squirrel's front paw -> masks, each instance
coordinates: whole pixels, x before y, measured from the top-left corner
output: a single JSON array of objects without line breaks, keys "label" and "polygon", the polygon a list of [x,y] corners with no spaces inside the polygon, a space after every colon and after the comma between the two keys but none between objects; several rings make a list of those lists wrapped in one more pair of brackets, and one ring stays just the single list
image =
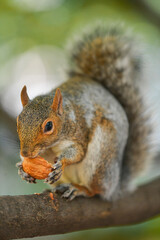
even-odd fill
[{"label": "squirrel's front paw", "polygon": [[59,161],[53,165],[53,171],[49,173],[48,177],[45,179],[45,183],[53,184],[55,182],[59,180],[62,174],[62,163]]},{"label": "squirrel's front paw", "polygon": [[22,160],[20,163],[19,161],[16,165],[16,166],[18,169],[18,173],[21,177],[22,179],[27,181],[29,183],[36,183],[36,179],[31,176],[27,173],[23,171]]}]

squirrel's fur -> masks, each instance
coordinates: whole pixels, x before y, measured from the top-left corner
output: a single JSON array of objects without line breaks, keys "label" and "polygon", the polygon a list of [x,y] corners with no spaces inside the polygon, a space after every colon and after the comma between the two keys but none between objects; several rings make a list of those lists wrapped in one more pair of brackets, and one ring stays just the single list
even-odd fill
[{"label": "squirrel's fur", "polygon": [[[55,169],[46,181],[55,184],[58,191],[65,192],[63,196],[71,199],[79,195],[92,196],[98,193],[104,198],[109,199],[119,194],[119,189],[128,188],[129,183],[144,170],[149,161],[153,159],[152,147],[149,140],[152,130],[152,128],[148,121],[149,117],[145,114],[146,109],[145,100],[142,96],[140,89],[142,74],[141,68],[142,68],[141,56],[137,53],[137,48],[132,38],[128,37],[120,31],[119,28],[103,29],[97,28],[82,36],[80,40],[74,45],[71,54],[71,58],[72,66],[70,72],[70,79],[65,83],[60,86],[60,91],[53,91],[46,95],[38,97],[31,101],[29,99],[25,89],[23,89],[21,98],[24,108],[18,119],[17,123],[21,146],[21,155],[33,157],[40,154],[51,162],[57,161]],[[43,122],[48,118],[54,125],[54,129],[52,135],[45,134],[42,130]],[[25,178],[21,168],[20,174]],[[63,173],[59,169],[64,168]],[[61,114],[57,111],[61,110]],[[28,180],[29,176],[25,179]]]},{"label": "squirrel's fur", "polygon": [[142,75],[143,59],[138,49],[136,40],[130,36],[124,35],[123,29],[115,27],[107,29],[102,28],[98,26],[95,30],[82,36],[82,39],[78,41],[74,47],[74,51],[71,57],[72,61],[75,63],[75,67],[71,71],[72,74],[82,74],[83,76],[87,76],[99,82],[111,92],[125,109],[129,123],[129,134],[126,148],[124,153],[123,168],[124,169],[123,176],[131,178],[136,176],[144,170],[149,161],[153,159],[152,145],[150,142],[150,137],[152,133],[152,127],[149,122],[149,114],[146,116],[146,110],[147,106],[140,90],[142,82]]}]

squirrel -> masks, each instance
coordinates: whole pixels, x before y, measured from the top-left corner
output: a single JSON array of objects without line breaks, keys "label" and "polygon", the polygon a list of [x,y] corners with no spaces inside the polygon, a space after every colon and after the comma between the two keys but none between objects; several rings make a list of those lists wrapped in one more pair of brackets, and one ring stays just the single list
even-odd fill
[{"label": "squirrel", "polygon": [[54,191],[61,192],[63,197],[71,200],[78,196],[83,196],[90,197],[97,194],[106,200],[115,199],[120,196],[122,192],[128,192],[131,188],[133,180],[139,176],[146,168],[154,156],[150,139],[152,135],[152,126],[149,121],[150,116],[145,113],[147,109],[146,102],[141,91],[142,86],[143,64],[141,57],[137,50],[137,46],[133,38],[128,36],[125,32],[117,27],[105,28],[100,26],[84,34],[73,46],[70,56],[71,65],[69,73],[69,80],[64,83],[54,90],[45,95],[38,96],[30,101],[25,85],[21,92],[21,101],[23,106],[23,110],[17,118],[17,129],[20,141],[20,154],[22,161],[18,164],[19,172],[22,178],[31,183],[35,183],[36,179],[23,171],[22,163],[24,157],[29,157],[34,158],[39,155],[45,158],[48,162],[53,164],[53,170],[44,181],[54,186]]}]

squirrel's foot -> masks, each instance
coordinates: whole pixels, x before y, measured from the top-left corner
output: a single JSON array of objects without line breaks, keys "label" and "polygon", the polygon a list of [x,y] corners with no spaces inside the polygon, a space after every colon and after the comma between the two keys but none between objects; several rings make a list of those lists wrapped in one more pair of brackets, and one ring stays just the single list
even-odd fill
[{"label": "squirrel's foot", "polygon": [[88,196],[84,191],[80,190],[73,185],[71,184],[61,184],[57,186],[53,189],[54,192],[62,194],[62,198],[65,198],[70,201],[74,199],[75,197],[80,196]]},{"label": "squirrel's foot", "polygon": [[18,169],[18,173],[21,177],[21,178],[29,183],[36,183],[36,179],[31,176],[27,173],[23,171],[22,160],[20,163],[19,161],[16,165],[16,166]]},{"label": "squirrel's foot", "polygon": [[58,162],[57,163],[53,165],[53,171],[49,173],[48,177],[45,179],[45,183],[53,184],[55,182],[59,180],[62,174],[62,164],[60,161]]}]

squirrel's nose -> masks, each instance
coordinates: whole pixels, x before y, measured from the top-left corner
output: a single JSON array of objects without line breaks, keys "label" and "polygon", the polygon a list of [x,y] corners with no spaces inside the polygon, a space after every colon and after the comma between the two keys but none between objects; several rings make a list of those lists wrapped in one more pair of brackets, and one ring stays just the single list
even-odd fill
[{"label": "squirrel's nose", "polygon": [[39,154],[29,151],[28,151],[24,149],[25,150],[21,150],[20,155],[23,157],[34,158]]},{"label": "squirrel's nose", "polygon": [[22,150],[24,151],[21,151],[21,156],[26,157],[28,157],[28,152],[26,150]]}]

